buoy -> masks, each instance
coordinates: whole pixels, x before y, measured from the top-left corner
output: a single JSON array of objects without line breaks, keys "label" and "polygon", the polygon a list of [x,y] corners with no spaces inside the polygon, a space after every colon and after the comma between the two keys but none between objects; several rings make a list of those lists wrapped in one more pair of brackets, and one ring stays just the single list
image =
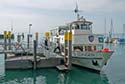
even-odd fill
[{"label": "buoy", "polygon": [[104,48],[103,47],[102,52],[109,52],[110,51],[109,48]]}]

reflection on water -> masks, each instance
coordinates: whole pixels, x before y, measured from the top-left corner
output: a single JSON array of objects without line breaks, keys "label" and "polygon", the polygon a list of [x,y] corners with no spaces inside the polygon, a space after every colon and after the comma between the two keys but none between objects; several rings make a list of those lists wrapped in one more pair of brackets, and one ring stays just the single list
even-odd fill
[{"label": "reflection on water", "polygon": [[4,60],[4,55],[2,53],[0,56],[0,78],[4,76],[5,74],[5,68],[4,63],[5,65]]},{"label": "reflection on water", "polygon": [[77,67],[73,67],[73,69],[69,72],[61,72],[55,69],[42,69],[34,71],[32,70],[12,70],[14,71],[8,70],[6,72],[6,76],[0,79],[0,84],[109,84],[106,76],[103,72],[99,73],[101,74],[85,70],[82,68]]},{"label": "reflection on water", "polygon": [[109,62],[108,61],[108,65],[106,66],[105,73],[107,74],[109,81],[110,79],[110,84],[125,84],[125,72],[124,74],[125,70],[125,66],[124,68],[125,60],[125,44],[124,43],[122,44],[107,44],[108,48],[110,45],[112,49],[113,48],[115,47],[114,52]]},{"label": "reflection on water", "polygon": [[[86,70],[82,68],[78,67],[73,67],[73,69],[71,71],[67,72],[61,72],[54,68],[48,69],[40,69],[35,71],[31,70],[6,70],[8,71],[4,72],[4,63],[3,59],[5,58],[1,55],[0,56],[0,84],[125,84],[125,72],[124,74],[125,68],[124,66],[125,62],[125,44],[104,44],[105,47],[109,47],[112,50],[114,50],[114,52],[107,64],[103,69],[104,72],[98,73]],[[4,77],[1,77],[2,76]]]},{"label": "reflection on water", "polygon": [[[122,52],[122,50],[125,50],[125,45],[119,44],[105,44],[105,47],[109,47],[110,49],[116,51],[113,54],[113,55],[110,60],[109,60],[107,65],[104,71],[105,72],[98,73],[90,71],[87,70],[79,67],[73,67],[73,69],[71,71],[67,72],[61,72],[54,68],[44,69],[40,69],[35,71],[31,70],[6,70],[6,72],[4,72],[4,61],[1,61],[5,58],[1,55],[0,54],[0,84],[114,84],[114,82],[118,82],[115,84],[120,84],[121,82],[120,83],[117,81],[115,80],[121,80],[118,78],[122,77],[118,74],[123,74],[124,71],[122,70],[125,70],[125,68],[120,66],[119,65],[125,64],[124,60],[125,58],[124,56],[125,52]],[[124,77],[120,78],[123,79]],[[119,72],[119,73],[116,72],[120,71]],[[3,77],[1,77],[2,74]],[[114,74],[115,72],[115,76]],[[4,75],[5,73],[5,77]]]}]

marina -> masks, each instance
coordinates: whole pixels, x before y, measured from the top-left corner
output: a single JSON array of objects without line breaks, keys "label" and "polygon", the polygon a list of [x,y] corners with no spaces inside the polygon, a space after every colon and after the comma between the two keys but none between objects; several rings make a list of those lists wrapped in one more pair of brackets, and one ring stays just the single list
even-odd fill
[{"label": "marina", "polygon": [[[0,37],[0,84],[125,84],[125,66],[124,68],[125,61],[125,51],[124,53],[125,47],[125,36],[124,9],[122,8],[125,4],[121,1],[90,1],[78,0],[77,2],[64,0],[64,1],[58,0],[60,1],[50,1],[48,0],[44,1],[36,0],[38,1],[21,0],[17,1],[13,0],[11,1],[7,0],[0,3]],[[75,2],[75,8],[71,12],[72,7]]]},{"label": "marina", "polygon": [[[3,46],[3,50],[0,51],[1,53],[5,54],[5,69],[26,69],[33,68],[35,71],[37,68],[50,67],[56,67],[60,70],[71,70],[72,64],[75,65],[76,65],[90,69],[100,72],[102,69],[107,63],[113,53],[113,51],[108,48],[105,48],[103,45],[103,35],[99,34],[94,34],[92,30],[93,30],[92,27],[93,22],[89,21],[88,21],[84,18],[79,18],[83,16],[80,16],[78,7],[76,7],[76,12],[75,10],[76,16],[76,20],[71,22],[68,24],[64,26],[59,26],[58,28],[45,33],[44,43],[39,42],[39,34],[37,31],[35,34],[35,40],[32,40],[34,45],[30,44],[33,34],[30,34],[30,29],[32,25],[33,24],[29,24],[29,34],[27,34],[27,42],[23,44],[22,42],[24,38],[24,33],[22,33],[22,35],[17,34],[17,42],[13,42],[12,44],[11,39],[12,35],[10,31],[4,31],[4,42],[2,43],[0,43],[1,46]],[[10,55],[8,59],[8,54],[12,54],[15,56]],[[20,54],[20,58],[19,56],[16,56]],[[63,60],[63,65],[62,63]],[[58,49],[58,53],[57,51]]]}]

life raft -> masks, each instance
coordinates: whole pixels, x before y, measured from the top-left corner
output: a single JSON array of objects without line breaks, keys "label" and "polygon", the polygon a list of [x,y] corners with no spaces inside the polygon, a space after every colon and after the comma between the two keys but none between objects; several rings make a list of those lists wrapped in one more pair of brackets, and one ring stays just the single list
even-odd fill
[{"label": "life raft", "polygon": [[105,52],[109,52],[110,51],[109,48],[104,48],[100,51]]}]

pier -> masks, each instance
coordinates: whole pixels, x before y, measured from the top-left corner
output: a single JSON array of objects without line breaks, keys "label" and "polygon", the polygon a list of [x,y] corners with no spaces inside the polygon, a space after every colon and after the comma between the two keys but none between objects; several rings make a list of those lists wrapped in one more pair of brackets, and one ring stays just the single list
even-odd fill
[{"label": "pier", "polygon": [[[5,69],[10,69],[8,70],[13,69],[11,70],[20,69],[31,69],[35,70],[39,68],[49,68],[53,67],[57,68],[57,69],[62,71],[67,70],[71,70],[71,64],[70,60],[67,60],[63,55],[53,52],[54,51],[54,47],[50,46],[46,47],[44,43],[39,43],[38,40],[38,32],[36,32],[35,37],[36,35],[36,39],[33,42],[33,44],[28,43],[31,41],[29,41],[30,35],[26,35],[28,36],[28,41],[26,42],[21,42],[21,38],[17,38],[18,40],[18,42],[12,42],[10,38],[11,36],[11,32],[8,33],[8,39],[7,37],[7,33],[5,30],[4,35],[4,42],[0,42],[1,49],[0,50],[0,54],[5,54]],[[64,55],[70,55],[71,57],[71,52],[67,51],[64,52],[68,52]],[[50,36],[46,34],[46,38],[47,38]],[[71,34],[70,37],[71,39]],[[27,48],[26,46],[27,44]],[[71,40],[70,41],[71,43]]]}]

